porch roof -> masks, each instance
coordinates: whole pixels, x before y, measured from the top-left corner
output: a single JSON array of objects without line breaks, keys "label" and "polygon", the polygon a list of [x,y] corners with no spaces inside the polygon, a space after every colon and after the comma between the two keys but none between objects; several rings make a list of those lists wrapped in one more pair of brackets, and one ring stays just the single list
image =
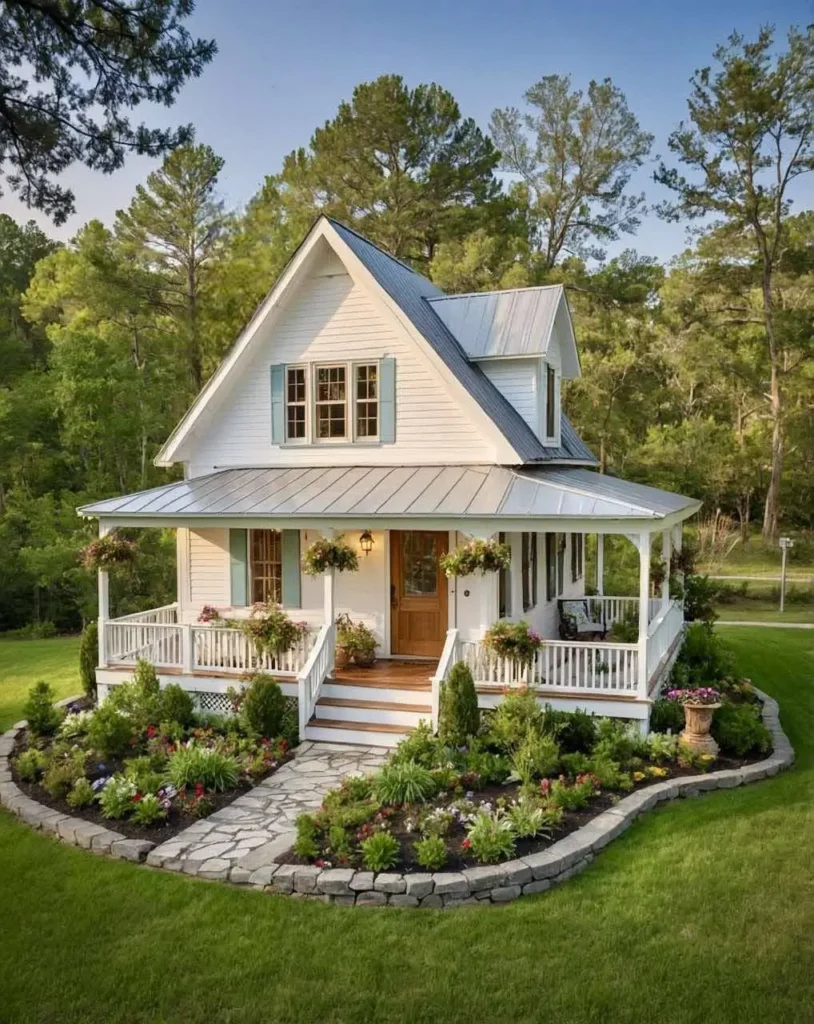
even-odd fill
[{"label": "porch roof", "polygon": [[401,465],[397,466],[303,467],[275,467],[230,469],[87,505],[78,510],[81,515],[103,518],[178,520],[263,517],[300,519],[449,518],[505,519],[566,517],[570,519],[659,520],[677,515],[685,519],[701,505],[694,499],[579,468],[511,467],[483,465]]}]

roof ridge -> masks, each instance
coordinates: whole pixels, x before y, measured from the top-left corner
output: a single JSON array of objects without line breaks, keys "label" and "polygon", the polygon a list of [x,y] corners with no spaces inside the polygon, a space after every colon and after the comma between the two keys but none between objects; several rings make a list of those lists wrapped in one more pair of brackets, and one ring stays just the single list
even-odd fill
[{"label": "roof ridge", "polygon": [[502,289],[493,289],[486,291],[472,291],[463,293],[445,294],[426,300],[430,302],[440,302],[446,300],[453,300],[466,298],[481,297],[530,291],[551,290],[561,289],[564,293],[564,285],[560,283],[546,285],[534,285]]},{"label": "roof ridge", "polygon": [[[439,288],[429,278],[420,273],[407,263],[380,246],[353,227],[331,216],[324,215],[333,226],[337,226],[349,232],[366,244],[370,246],[389,259],[406,270],[437,288]],[[445,293],[441,296],[436,298],[446,297]],[[443,291],[440,287],[438,291]]]}]

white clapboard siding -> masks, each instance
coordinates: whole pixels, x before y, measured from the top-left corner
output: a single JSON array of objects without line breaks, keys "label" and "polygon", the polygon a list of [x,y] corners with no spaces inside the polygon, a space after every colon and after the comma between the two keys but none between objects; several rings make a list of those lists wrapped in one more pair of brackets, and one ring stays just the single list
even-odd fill
[{"label": "white clapboard siding", "polygon": [[[248,362],[244,365],[199,440],[190,439],[186,454],[192,476],[223,467],[244,465],[393,463],[397,462],[492,461],[495,455],[493,444],[485,439],[466,411],[466,402],[449,393],[429,357],[376,307],[368,294],[355,284],[347,273],[326,274],[326,270],[337,270],[336,263],[318,265],[316,272],[305,280],[275,324],[260,329],[266,331]],[[396,358],[396,442],[381,447],[353,445],[275,446],[271,445],[270,365],[280,363],[374,359],[388,355]]]},{"label": "white clapboard siding", "polygon": [[204,605],[211,605],[215,607],[226,607],[230,605],[229,536],[229,529],[220,529],[189,530],[189,587],[191,608],[198,611]]},{"label": "white clapboard siding", "polygon": [[540,417],[538,401],[538,374],[539,360],[533,359],[508,359],[485,360],[480,363],[482,370],[501,393],[505,396],[535,433],[539,433]]}]

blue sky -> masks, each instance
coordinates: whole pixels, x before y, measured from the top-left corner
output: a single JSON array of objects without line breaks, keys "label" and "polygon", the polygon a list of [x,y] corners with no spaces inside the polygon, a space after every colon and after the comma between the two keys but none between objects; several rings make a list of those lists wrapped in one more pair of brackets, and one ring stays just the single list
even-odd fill
[{"label": "blue sky", "polygon": [[[227,161],[220,182],[229,206],[240,207],[253,195],[267,173],[276,173],[286,152],[307,142],[315,126],[332,117],[340,100],[349,97],[355,84],[388,72],[401,73],[410,85],[434,80],[452,91],[463,112],[485,128],[494,107],[521,104],[523,91],[545,74],[570,74],[575,87],[608,75],[624,91],[642,126],[656,137],[652,157],[665,152],[668,133],[685,114],[689,78],[694,69],[710,62],[712,51],[734,28],[751,37],[762,23],[772,22],[781,36],[791,24],[804,25],[814,20],[812,0],[687,0],[677,4],[656,0],[576,0],[570,4],[545,0],[413,0],[408,4],[366,0],[270,2],[261,0],[199,0],[189,29],[198,35],[217,38],[219,53],[200,79],[186,85],[174,109],[158,112],[159,123],[193,122],[198,140],[209,144]],[[34,218],[51,233],[67,239],[91,216],[110,222],[116,209],[127,205],[135,185],[149,173],[151,162],[140,158],[110,177],[75,168],[63,177],[77,192],[77,214],[58,230],[39,215]],[[666,260],[684,247],[685,229],[649,216],[637,234],[613,248],[631,247]],[[652,202],[664,197],[651,179],[654,161],[639,174],[636,183]],[[19,218],[30,216],[11,196],[0,198],[0,210]],[[797,208],[814,205],[814,183],[809,182],[799,194]]]}]

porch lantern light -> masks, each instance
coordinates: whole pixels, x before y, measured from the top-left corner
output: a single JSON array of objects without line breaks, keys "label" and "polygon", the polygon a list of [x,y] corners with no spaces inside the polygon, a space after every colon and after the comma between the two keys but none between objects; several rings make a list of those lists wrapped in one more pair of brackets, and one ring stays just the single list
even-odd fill
[{"label": "porch lantern light", "polygon": [[363,553],[367,555],[371,552],[374,544],[373,536],[369,530],[365,530],[360,536],[359,541],[360,547]]}]

